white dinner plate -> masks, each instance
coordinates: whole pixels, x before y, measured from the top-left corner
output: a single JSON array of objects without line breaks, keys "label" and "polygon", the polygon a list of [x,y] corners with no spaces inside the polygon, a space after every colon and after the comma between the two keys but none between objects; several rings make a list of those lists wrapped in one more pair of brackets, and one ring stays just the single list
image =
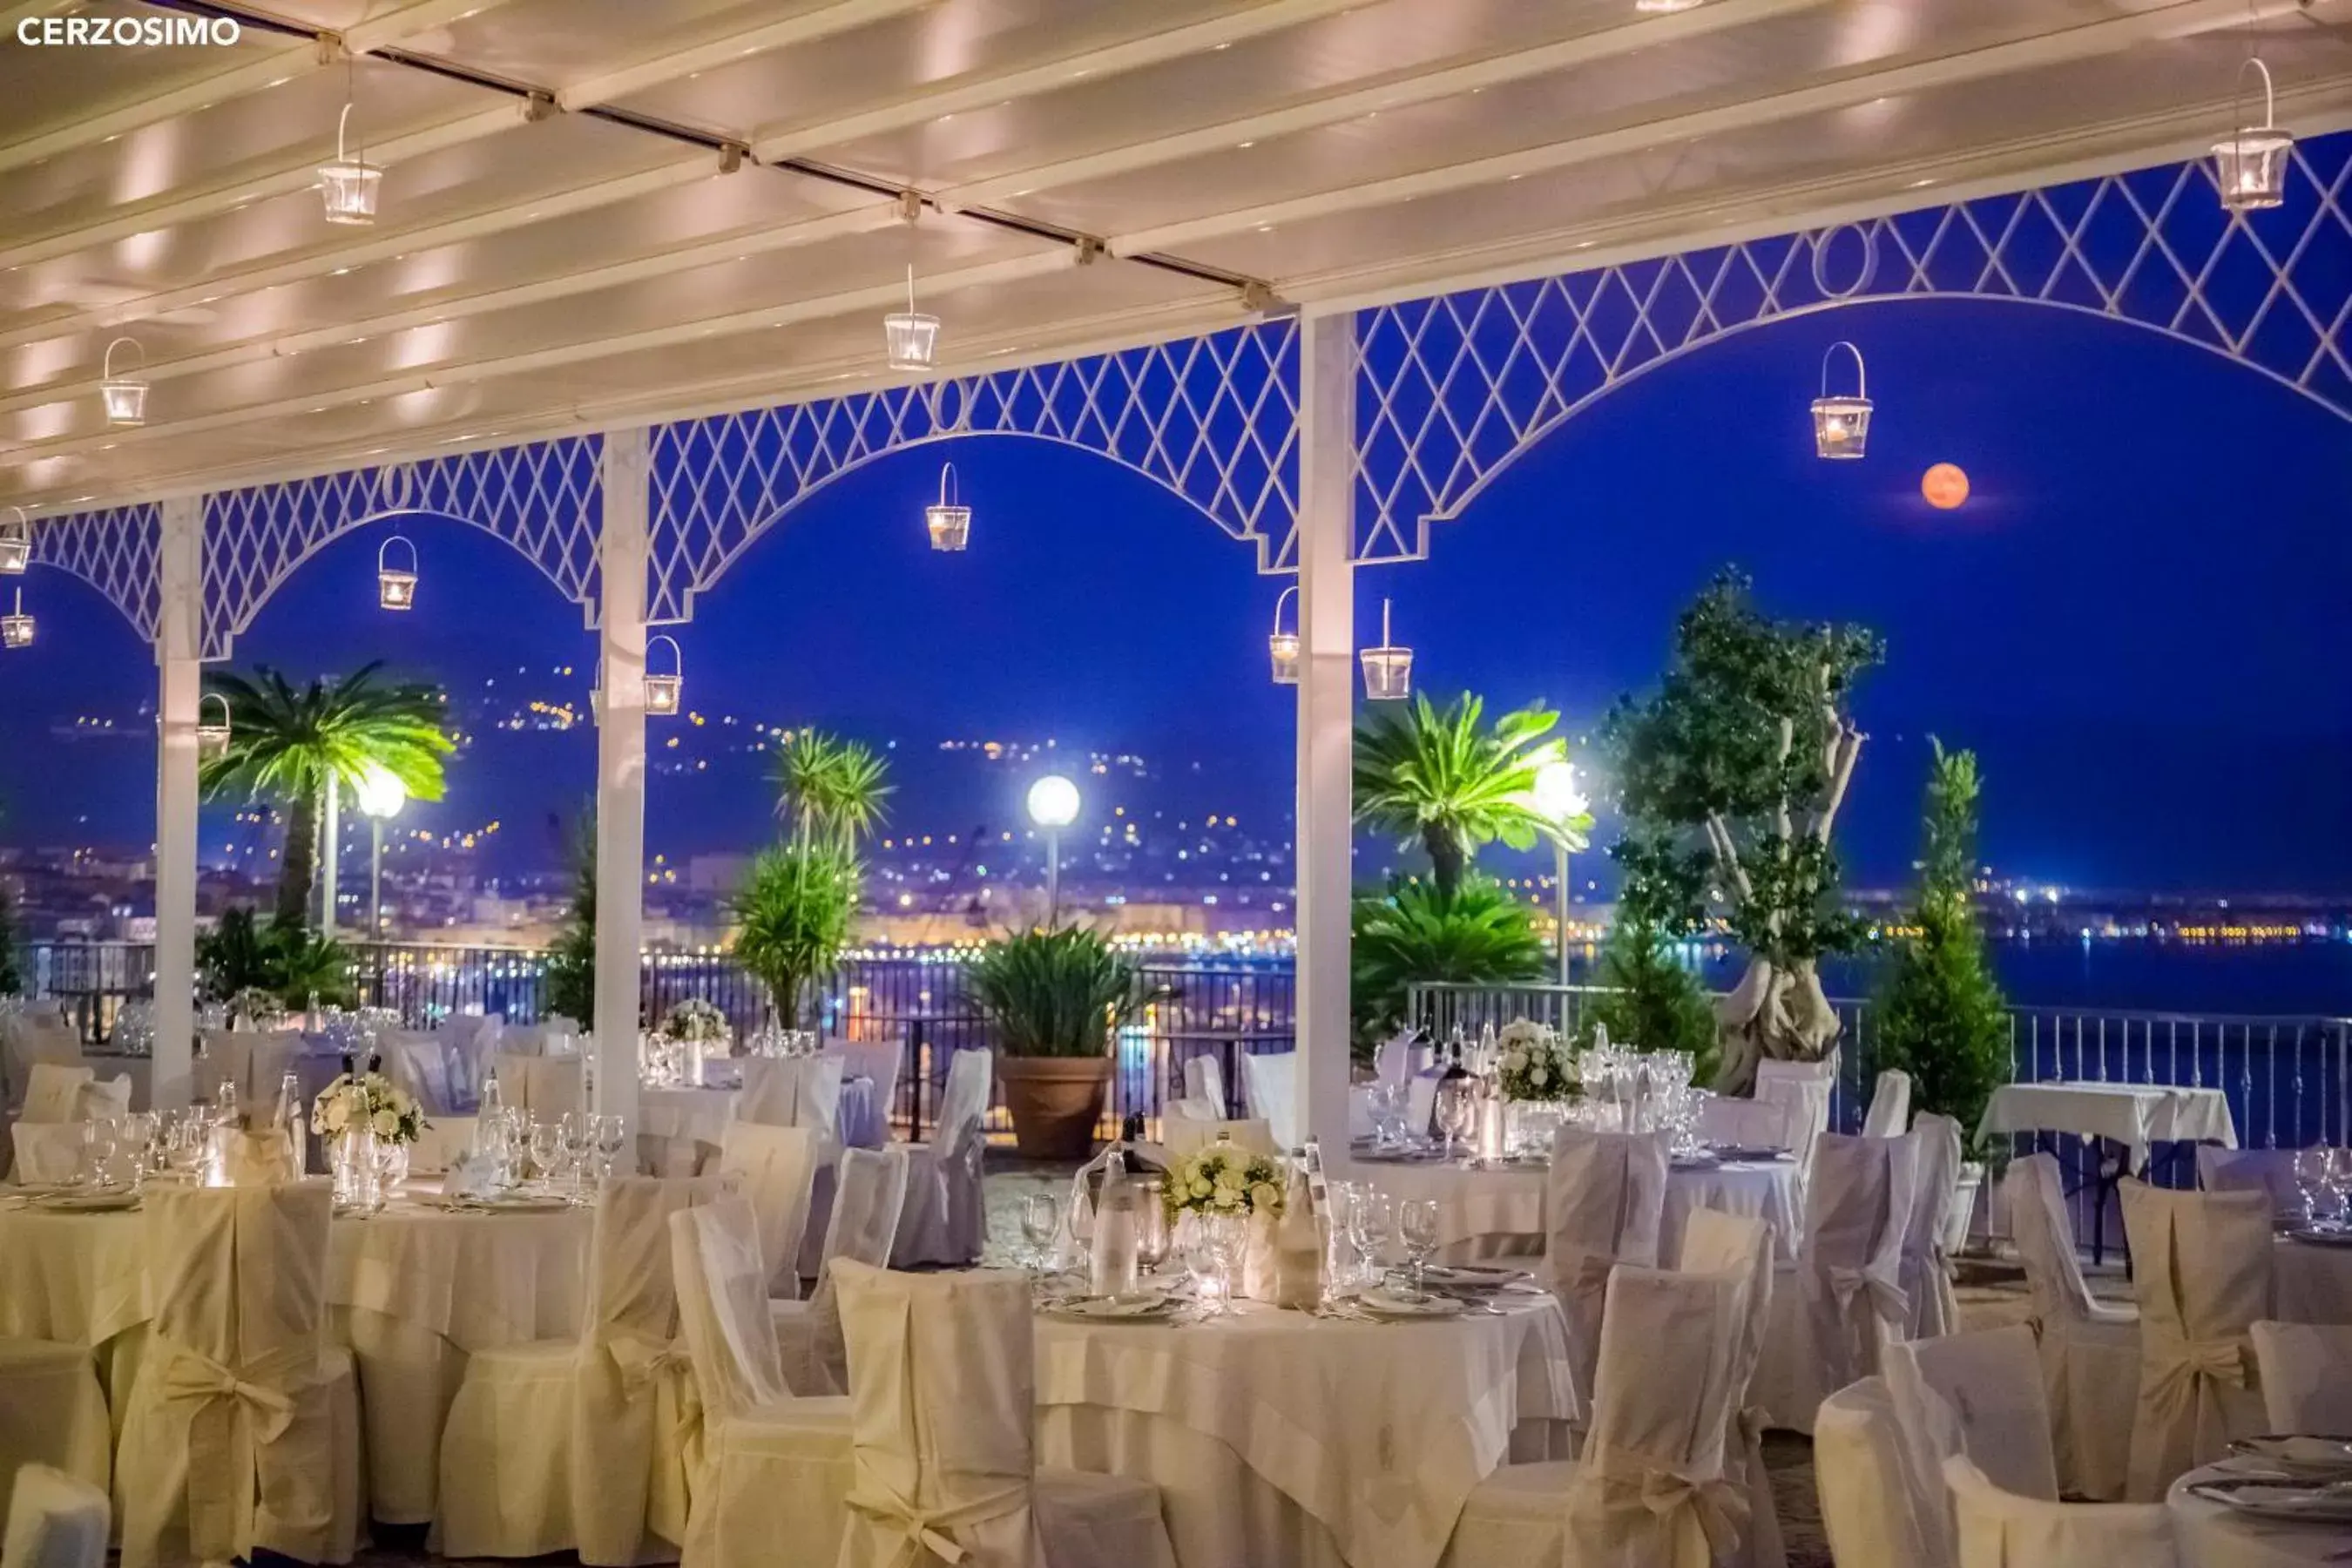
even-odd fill
[{"label": "white dinner plate", "polygon": [[2232,1454],[2239,1457],[2238,1463],[2249,1463],[2299,1478],[2320,1480],[2352,1479],[2352,1439],[2329,1436],[2289,1435],[2267,1435],[2234,1440],[2230,1445]]},{"label": "white dinner plate", "polygon": [[1724,1157],[1717,1152],[1674,1156],[1671,1162],[1671,1169],[1677,1171],[1700,1171],[1719,1169],[1725,1162]]},{"label": "white dinner plate", "polygon": [[1522,1268],[1486,1264],[1464,1264],[1460,1265],[1431,1265],[1426,1268],[1425,1277],[1430,1282],[1458,1289],[1499,1289],[1530,1281],[1533,1275]]},{"label": "white dinner plate", "polygon": [[1428,1296],[1419,1300],[1394,1293],[1383,1287],[1363,1292],[1356,1299],[1358,1306],[1370,1314],[1377,1317],[1397,1319],[1439,1319],[1458,1316],[1467,1310],[1465,1302],[1443,1296]]},{"label": "white dinner plate", "polygon": [[2338,1247],[2352,1247],[2352,1229],[2336,1226],[2297,1226],[2286,1232],[2291,1239],[2305,1245]]},{"label": "white dinner plate", "polygon": [[119,1212],[135,1207],[139,1202],[138,1194],[129,1191],[104,1191],[100,1192],[59,1192],[35,1199],[30,1206],[47,1211],[68,1213],[100,1213]]},{"label": "white dinner plate", "polygon": [[550,1195],[521,1195],[484,1198],[436,1198],[422,1200],[446,1212],[467,1214],[526,1214],[557,1212],[572,1206],[565,1198]]},{"label": "white dinner plate", "polygon": [[1786,1150],[1761,1146],[1714,1145],[1713,1152],[1719,1160],[1726,1163],[1773,1163],[1789,1162],[1792,1157]]},{"label": "white dinner plate", "polygon": [[2352,1523],[2352,1486],[2284,1482],[2196,1482],[2188,1489],[2191,1494],[2237,1511],[2266,1519],[2332,1524]]},{"label": "white dinner plate", "polygon": [[1109,1297],[1085,1297],[1069,1300],[1048,1309],[1049,1314],[1075,1321],[1118,1323],[1144,1323],[1168,1321],[1177,1310],[1177,1304],[1171,1297],[1158,1291],[1141,1291],[1131,1294]]}]

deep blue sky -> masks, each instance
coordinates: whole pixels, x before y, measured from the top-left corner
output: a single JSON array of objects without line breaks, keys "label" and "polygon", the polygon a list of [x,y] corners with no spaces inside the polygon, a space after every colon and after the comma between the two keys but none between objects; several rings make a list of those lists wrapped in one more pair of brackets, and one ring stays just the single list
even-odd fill
[{"label": "deep blue sky", "polygon": [[[1871,735],[1849,820],[1847,858],[1864,880],[1897,879],[1909,859],[1928,732],[1981,752],[1988,775],[1986,854],[2001,868],[2075,885],[2352,889],[2352,690],[2339,672],[2352,540],[2342,521],[2352,469],[2352,425],[2252,372],[2137,328],[2047,308],[1919,300],[1858,307],[1745,332],[1637,379],[1554,433],[1434,535],[1430,561],[1363,572],[1359,624],[1370,641],[1386,594],[1427,690],[1480,689],[1497,708],[1544,697],[1584,730],[1615,695],[1655,680],[1676,612],[1720,563],[1743,564],[1775,614],[1863,620],[1886,636],[1889,658],[1858,703]],[[944,737],[1042,739],[1199,763],[1200,808],[1237,811],[1255,826],[1287,811],[1289,695],[1265,680],[1264,636],[1280,581],[1255,575],[1253,552],[1160,488],[1091,455],[1033,441],[988,437],[895,455],[830,487],[761,541],[677,632],[693,707],[774,721],[817,721],[904,745],[911,819],[1012,821],[1013,778],[996,799],[946,799],[915,755]],[[380,658],[470,691],[490,675],[551,698],[585,692],[593,648],[578,614],[520,557],[462,523],[415,520],[425,584],[412,616],[373,608],[376,528],[323,551],[264,610],[236,656],[305,674]],[[13,842],[142,842],[152,830],[152,741],[133,710],[152,689],[152,660],[114,611],[54,572],[26,579],[40,642],[0,662],[0,785]],[[517,858],[538,859],[544,817],[593,788],[593,741],[585,731],[492,741],[456,775],[453,802],[419,820],[459,827],[503,818]],[[674,850],[747,847],[763,831],[756,767],[746,761],[653,784],[651,841]],[[1823,347],[1839,336],[1862,343],[1879,409],[1866,460],[1829,464],[1812,458],[1806,413]],[[930,553],[919,521],[948,455],[977,514],[968,553]],[[1938,459],[1963,465],[1975,492],[1958,512],[1934,513],[1917,495],[1920,473]],[[53,736],[79,712],[113,717],[121,739],[61,746]]]}]

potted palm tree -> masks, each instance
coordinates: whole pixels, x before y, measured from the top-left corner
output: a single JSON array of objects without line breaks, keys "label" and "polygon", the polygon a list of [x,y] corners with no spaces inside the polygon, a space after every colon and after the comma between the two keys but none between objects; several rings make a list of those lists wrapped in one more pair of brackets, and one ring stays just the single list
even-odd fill
[{"label": "potted palm tree", "polygon": [[1112,1069],[1111,1047],[1116,1028],[1132,1017],[1145,1001],[1134,968],[1097,932],[1076,927],[1058,927],[1011,934],[985,950],[967,970],[970,991],[994,1032],[1000,1058],[996,1069],[1022,1157],[1044,1160],[1082,1159],[1089,1153]]},{"label": "potted palm tree", "polygon": [[734,951],[739,963],[767,986],[780,1026],[796,1029],[812,984],[834,971],[853,933],[863,894],[864,867],[856,847],[882,819],[893,787],[883,758],[861,743],[807,728],[783,736],[771,777],[778,787],[777,814],[791,826],[789,837],[758,855],[730,908],[738,925]]}]

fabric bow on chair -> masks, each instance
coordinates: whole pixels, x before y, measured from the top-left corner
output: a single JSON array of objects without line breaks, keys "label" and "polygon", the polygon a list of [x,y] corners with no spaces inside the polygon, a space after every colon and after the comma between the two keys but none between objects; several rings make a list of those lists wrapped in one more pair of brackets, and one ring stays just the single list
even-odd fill
[{"label": "fabric bow on chair", "polygon": [[1873,1311],[1882,1321],[1903,1322],[1908,1314],[1909,1296],[1899,1284],[1872,1268],[1832,1266],[1827,1270],[1833,1300],[1842,1318],[1850,1311],[1856,1297],[1867,1296]]},{"label": "fabric bow on chair", "polygon": [[[1721,1475],[1696,1476],[1639,1450],[1604,1447],[1585,1457],[1607,1510],[1621,1516],[1639,1510],[1672,1533],[1674,1568],[1698,1568],[1730,1558],[1749,1521],[1750,1504],[1741,1489]],[[1695,1545],[1701,1549],[1694,1554],[1684,1548]]]},{"label": "fabric bow on chair", "polygon": [[983,1523],[1028,1509],[1032,1498],[1026,1481],[1015,1481],[993,1491],[955,1505],[922,1510],[887,1487],[869,1472],[862,1472],[845,1501],[848,1509],[887,1529],[900,1531],[904,1542],[890,1568],[901,1568],[920,1562],[924,1553],[950,1564],[961,1563],[968,1552],[945,1531]]},{"label": "fabric bow on chair", "polygon": [[2154,1324],[2145,1330],[2147,1360],[2157,1385],[2165,1389],[2185,1384],[2192,1393],[2216,1384],[2242,1390],[2249,1385],[2243,1342],[2236,1340],[2189,1340],[2164,1333]]},{"label": "fabric bow on chair", "polygon": [[[159,1346],[169,1357],[160,1375],[160,1405],[165,1413],[184,1422],[187,1435],[184,1487],[189,1550],[203,1562],[226,1561],[237,1555],[252,1508],[249,1477],[256,1477],[264,1500],[281,1508],[292,1505],[289,1517],[300,1522],[299,1489],[282,1485],[274,1467],[260,1467],[257,1450],[283,1437],[296,1415],[295,1399],[285,1389],[245,1376],[193,1349],[165,1341]],[[139,1530],[125,1529],[132,1539],[150,1539],[179,1498],[133,1493],[127,1506],[142,1521]],[[328,1458],[320,1452],[298,1458],[292,1468],[306,1474],[325,1471]]]}]

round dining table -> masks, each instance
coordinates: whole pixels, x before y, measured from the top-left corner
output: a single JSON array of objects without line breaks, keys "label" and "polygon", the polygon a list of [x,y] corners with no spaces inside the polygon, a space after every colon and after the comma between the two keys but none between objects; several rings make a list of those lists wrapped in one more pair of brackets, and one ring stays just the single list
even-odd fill
[{"label": "round dining table", "polygon": [[[1449,1163],[1378,1161],[1358,1155],[1351,1173],[1396,1198],[1434,1198],[1439,1205],[1440,1258],[1454,1263],[1540,1255],[1549,1238],[1544,1208],[1549,1172],[1539,1164],[1477,1170]],[[1660,1236],[1660,1258],[1675,1258],[1688,1214],[1702,1207],[1765,1220],[1772,1228],[1777,1262],[1793,1263],[1800,1237],[1801,1212],[1797,1164],[1792,1160],[1734,1161],[1676,1167],[1669,1171]]]},{"label": "round dining table", "polygon": [[1549,1294],[1502,1294],[1495,1310],[1430,1321],[1384,1321],[1318,1316],[1243,1300],[1229,1316],[1171,1325],[1037,1320],[1035,1372],[1040,1464],[1145,1478],[1158,1484],[1177,1559],[1187,1563],[1287,1563],[1307,1568],[1434,1568],[1469,1491],[1500,1463],[1567,1457],[1566,1424],[1576,1416],[1563,1311]]},{"label": "round dining table", "polygon": [[2230,1476],[2226,1464],[2191,1470],[2174,1482],[2165,1502],[2173,1523],[2178,1562],[2194,1568],[2312,1568],[2343,1562],[2352,1527],[2341,1522],[2290,1521],[2257,1517],[2191,1492],[2192,1486]]},{"label": "round dining table", "polygon": [[[591,1210],[559,1206],[505,1211],[443,1208],[421,1195],[402,1197],[372,1216],[340,1215],[331,1222],[326,1289],[329,1336],[353,1350],[362,1384],[372,1514],[386,1523],[419,1523],[433,1518],[441,1427],[471,1352],[530,1341],[573,1338],[579,1330]],[[85,1345],[96,1353],[110,1405],[118,1408],[134,1376],[152,1307],[137,1211],[60,1213],[22,1197],[0,1200],[0,1331]]]},{"label": "round dining table", "polygon": [[2315,1324],[2352,1324],[2352,1245],[2302,1241],[2290,1235],[2276,1241],[2273,1256],[2274,1312],[2281,1321]]}]

